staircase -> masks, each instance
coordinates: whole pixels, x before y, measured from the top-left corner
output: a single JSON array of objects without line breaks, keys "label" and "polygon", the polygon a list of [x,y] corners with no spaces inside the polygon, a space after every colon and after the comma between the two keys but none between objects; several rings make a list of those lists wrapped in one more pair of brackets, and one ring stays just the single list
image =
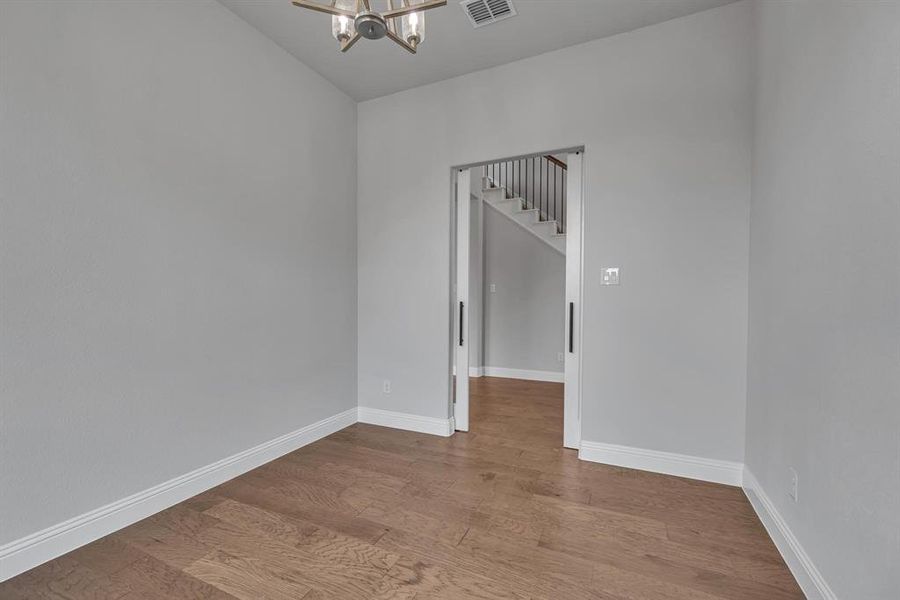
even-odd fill
[{"label": "staircase", "polygon": [[566,253],[566,182],[567,164],[555,156],[542,155],[484,165],[482,183],[482,197],[485,204],[522,227],[561,254]]}]

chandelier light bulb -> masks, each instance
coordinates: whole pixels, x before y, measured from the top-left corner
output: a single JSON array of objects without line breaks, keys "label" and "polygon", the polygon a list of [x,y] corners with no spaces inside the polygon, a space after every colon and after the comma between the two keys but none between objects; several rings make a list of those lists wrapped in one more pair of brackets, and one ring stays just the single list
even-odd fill
[{"label": "chandelier light bulb", "polygon": [[402,20],[403,38],[414,48],[420,44],[424,39],[424,14],[420,12],[414,12],[405,16]]},{"label": "chandelier light bulb", "polygon": [[355,32],[354,21],[347,16],[341,15],[339,16],[332,16],[332,33],[334,38],[341,43],[345,42],[351,38]]}]

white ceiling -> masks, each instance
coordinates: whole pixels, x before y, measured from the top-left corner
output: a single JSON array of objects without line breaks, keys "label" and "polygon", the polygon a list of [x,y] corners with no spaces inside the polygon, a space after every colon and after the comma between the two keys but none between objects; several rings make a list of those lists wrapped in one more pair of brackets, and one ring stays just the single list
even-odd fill
[{"label": "white ceiling", "polygon": [[[476,30],[471,25],[457,0],[449,0],[446,6],[428,11],[426,21],[426,38],[415,57],[387,39],[373,41],[362,39],[348,53],[341,53],[336,42],[331,36],[330,16],[293,6],[289,0],[218,0],[224,5],[311,68],[358,101],[370,99],[595,39],[628,31],[729,3],[736,0],[513,0],[518,16]],[[386,0],[372,0],[373,8],[386,9]]]}]

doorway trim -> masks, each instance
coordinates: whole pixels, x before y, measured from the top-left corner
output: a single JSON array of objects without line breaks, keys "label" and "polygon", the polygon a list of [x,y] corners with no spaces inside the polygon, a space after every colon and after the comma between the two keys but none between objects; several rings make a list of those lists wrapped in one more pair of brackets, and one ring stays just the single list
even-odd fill
[{"label": "doorway trim", "polygon": [[[448,392],[448,415],[455,420],[457,431],[468,431],[469,399],[468,390],[469,368],[459,368],[461,355],[468,361],[469,351],[459,352],[461,338],[463,345],[470,338],[468,312],[469,267],[466,263],[464,281],[459,280],[459,262],[463,256],[468,262],[469,222],[470,170],[488,164],[506,161],[515,161],[535,156],[562,154],[573,156],[572,167],[568,171],[567,220],[566,262],[565,326],[564,415],[564,431],[562,447],[579,449],[582,441],[582,332],[584,261],[584,168],[583,164],[584,146],[573,146],[451,166],[450,231],[450,354],[448,359],[451,374]],[[462,231],[466,238],[465,249],[460,248],[459,238]],[[466,205],[461,213],[459,206],[460,198],[464,198]],[[458,403],[456,391],[464,392]],[[466,222],[459,222],[462,215]],[[460,385],[461,377],[466,381]]]}]

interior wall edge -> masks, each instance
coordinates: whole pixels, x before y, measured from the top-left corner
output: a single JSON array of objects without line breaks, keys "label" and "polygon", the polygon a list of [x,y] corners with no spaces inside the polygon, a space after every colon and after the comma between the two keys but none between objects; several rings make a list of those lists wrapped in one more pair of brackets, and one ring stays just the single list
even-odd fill
[{"label": "interior wall edge", "polygon": [[838,600],[837,596],[831,589],[825,579],[779,512],[749,468],[745,466],[743,474],[743,489],[750,503],[785,562],[808,600]]},{"label": "interior wall edge", "polygon": [[358,422],[373,425],[446,437],[453,435],[455,428],[454,418],[444,419],[417,415],[396,411],[392,411],[360,406],[358,410]]},{"label": "interior wall edge", "polygon": [[533,381],[555,382],[564,383],[564,372],[535,370],[488,366],[483,366],[480,371],[484,376],[517,379]]},{"label": "interior wall edge", "polygon": [[742,463],[621,445],[582,440],[579,452],[579,459],[599,463],[721,484],[733,486],[742,486],[744,467]]},{"label": "interior wall edge", "polygon": [[8,579],[152,515],[351,425],[357,421],[357,408],[352,408],[311,424],[137,493],[6,544],[0,547],[0,582]]}]

